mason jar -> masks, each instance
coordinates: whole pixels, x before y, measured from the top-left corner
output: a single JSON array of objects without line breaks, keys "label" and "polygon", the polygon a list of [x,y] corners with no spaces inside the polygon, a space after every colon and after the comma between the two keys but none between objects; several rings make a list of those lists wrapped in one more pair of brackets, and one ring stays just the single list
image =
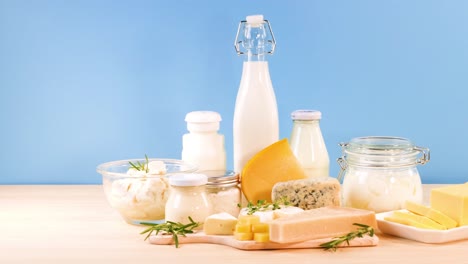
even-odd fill
[{"label": "mason jar", "polygon": [[372,136],[353,138],[349,143],[340,143],[342,150],[342,157],[338,158],[338,162],[341,167],[341,169],[338,179],[343,180],[342,189],[343,206],[371,210],[377,213],[405,208],[406,201],[411,201],[421,203],[423,198],[421,179],[417,167],[419,164],[423,165],[430,161],[430,150],[426,148],[416,146],[408,139],[397,137]]},{"label": "mason jar", "polygon": [[208,181],[206,185],[206,190],[208,198],[212,205],[212,214],[222,213],[225,212],[230,214],[235,217],[239,216],[242,193],[240,189],[239,182],[239,174],[232,171],[221,171],[204,171],[203,173],[208,176]]}]

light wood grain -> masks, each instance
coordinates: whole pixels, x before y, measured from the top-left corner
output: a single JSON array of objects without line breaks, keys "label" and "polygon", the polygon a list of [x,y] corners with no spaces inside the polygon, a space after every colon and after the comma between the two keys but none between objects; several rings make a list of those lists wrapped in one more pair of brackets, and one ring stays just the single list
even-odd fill
[{"label": "light wood grain", "polygon": [[[107,203],[101,185],[82,185],[26,186],[0,186],[0,264],[21,263],[170,263],[313,263],[374,263],[468,263],[468,240],[442,244],[426,244],[389,236],[378,233],[380,240],[377,247],[347,248],[339,249],[335,252],[329,252],[318,249],[296,249],[249,251],[238,250],[227,246],[210,244],[186,244],[177,249],[173,246],[163,246],[155,245],[143,240],[143,236],[139,234],[144,228],[127,224],[120,217]],[[426,201],[429,189],[435,186],[424,185]]]}]

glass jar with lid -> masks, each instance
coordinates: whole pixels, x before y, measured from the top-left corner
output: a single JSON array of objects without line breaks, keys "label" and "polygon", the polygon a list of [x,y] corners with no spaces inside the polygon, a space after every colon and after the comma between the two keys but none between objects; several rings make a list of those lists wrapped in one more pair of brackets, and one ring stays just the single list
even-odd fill
[{"label": "glass jar with lid", "polygon": [[381,212],[401,209],[405,207],[406,200],[421,203],[423,198],[421,179],[416,165],[428,163],[430,159],[430,153],[429,149],[416,146],[408,139],[397,137],[372,136],[354,138],[349,143],[340,143],[343,152],[342,157],[338,158],[338,162],[341,168],[339,180],[343,179],[342,192],[344,206],[372,210],[376,212]]},{"label": "glass jar with lid", "polygon": [[232,171],[204,171],[203,173],[208,176],[208,181],[206,187],[207,196],[211,203],[212,207],[212,214],[222,213],[225,212],[230,214],[236,217],[239,215],[240,209],[238,205],[241,204],[241,198],[242,193],[239,187],[239,174]]},{"label": "glass jar with lid", "polygon": [[165,207],[165,221],[179,222],[185,224],[190,223],[189,218],[190,217],[196,222],[201,223],[200,228],[201,228],[205,220],[211,213],[211,205],[207,196],[205,188],[207,181],[207,176],[203,174],[194,173],[190,174],[179,174],[169,177],[170,193],[168,200]]}]

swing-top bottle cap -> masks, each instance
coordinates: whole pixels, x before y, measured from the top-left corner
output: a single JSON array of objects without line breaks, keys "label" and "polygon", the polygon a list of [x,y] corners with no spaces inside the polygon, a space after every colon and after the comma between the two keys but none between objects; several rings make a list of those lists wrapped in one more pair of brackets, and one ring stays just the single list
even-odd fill
[{"label": "swing-top bottle cap", "polygon": [[252,26],[259,26],[264,23],[264,19],[263,15],[251,15],[246,17],[246,22]]},{"label": "swing-top bottle cap", "polygon": [[294,120],[320,120],[322,115],[320,111],[316,110],[297,110],[293,112],[292,111],[291,118]]},{"label": "swing-top bottle cap", "polygon": [[219,130],[221,118],[221,116],[219,113],[212,111],[192,111],[186,115],[185,120],[187,123],[187,129],[190,131],[215,131]]}]

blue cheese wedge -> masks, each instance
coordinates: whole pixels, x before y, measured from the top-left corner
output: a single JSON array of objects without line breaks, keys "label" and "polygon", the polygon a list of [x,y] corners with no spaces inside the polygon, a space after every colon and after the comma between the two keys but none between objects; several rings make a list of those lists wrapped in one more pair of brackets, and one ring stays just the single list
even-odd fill
[{"label": "blue cheese wedge", "polygon": [[275,184],[272,190],[272,201],[275,201],[285,199],[290,202],[290,205],[298,207],[302,209],[307,210],[328,206],[341,206],[340,188],[340,184],[338,180],[334,178],[328,177],[326,178],[313,178],[281,182]]}]

